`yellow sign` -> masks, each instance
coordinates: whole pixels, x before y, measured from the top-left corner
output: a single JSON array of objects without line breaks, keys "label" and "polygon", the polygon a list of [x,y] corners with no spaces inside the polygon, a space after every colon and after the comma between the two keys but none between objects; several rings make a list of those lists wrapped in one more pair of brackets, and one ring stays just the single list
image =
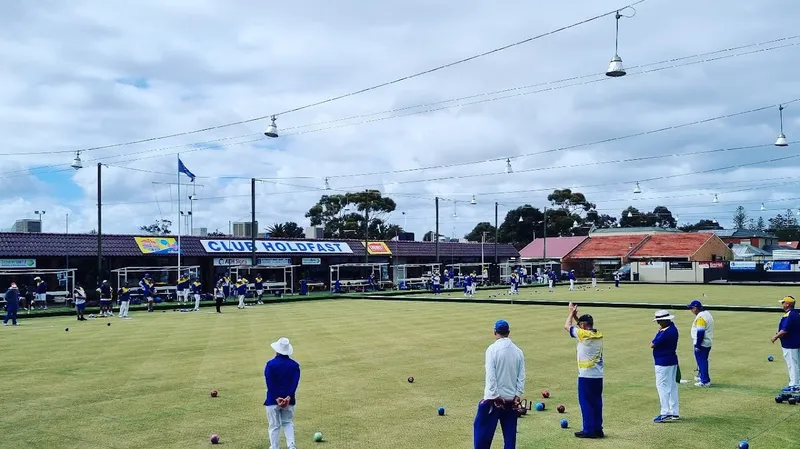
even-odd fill
[{"label": "yellow sign", "polygon": [[178,254],[178,248],[176,240],[174,238],[152,237],[135,237],[135,240],[139,248],[143,254]]},{"label": "yellow sign", "polygon": [[[392,255],[391,251],[388,247],[385,242],[374,242],[370,241],[367,248],[370,255]],[[364,242],[361,242],[362,246],[365,246]]]}]

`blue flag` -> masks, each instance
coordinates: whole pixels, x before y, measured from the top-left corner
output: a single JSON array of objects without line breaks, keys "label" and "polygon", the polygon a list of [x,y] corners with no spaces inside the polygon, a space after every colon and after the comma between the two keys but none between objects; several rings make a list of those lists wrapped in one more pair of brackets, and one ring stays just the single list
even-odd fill
[{"label": "blue flag", "polygon": [[184,173],[191,179],[192,183],[195,179],[195,175],[186,168],[186,167],[180,159],[178,159],[178,169],[179,173]]}]

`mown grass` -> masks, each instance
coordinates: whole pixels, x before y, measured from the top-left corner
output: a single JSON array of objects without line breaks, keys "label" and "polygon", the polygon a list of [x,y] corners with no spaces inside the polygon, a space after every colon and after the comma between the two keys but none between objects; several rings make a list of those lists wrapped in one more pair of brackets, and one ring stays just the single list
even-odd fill
[{"label": "mown grass", "polygon": [[[227,306],[220,316],[204,309],[196,313],[133,313],[131,321],[111,318],[79,322],[69,317],[21,319],[22,326],[0,329],[4,394],[0,414],[4,417],[3,446],[25,448],[206,448],[210,434],[219,433],[224,448],[267,448],[263,369],[265,361],[273,356],[269,343],[282,336],[291,338],[302,373],[295,418],[299,447],[314,447],[313,432],[324,432],[323,448],[470,448],[475,407],[483,392],[483,359],[485,347],[493,341],[491,326],[498,317],[510,320],[513,340],[524,350],[527,360],[527,398],[541,401],[540,390],[547,388],[553,393],[544,412],[532,412],[520,421],[517,447],[578,448],[587,443],[572,436],[580,427],[580,413],[577,404],[575,346],[562,328],[567,308],[548,306],[432,303],[344,300],[270,304],[241,310]],[[734,448],[738,440],[755,436],[751,448],[800,447],[799,406],[774,404],[773,396],[788,380],[778,345],[769,344],[779,318],[768,313],[716,312],[716,340],[711,358],[713,388],[698,389],[686,384],[680,385],[681,423],[652,424],[659,410],[649,342],[656,330],[651,310],[587,307],[580,311],[594,314],[597,326],[605,335],[605,428],[608,438],[590,443],[597,448]],[[681,336],[679,355],[685,377],[691,378],[694,365],[689,334],[691,315],[687,310],[675,311]],[[556,404],[566,404],[567,414],[557,414]],[[561,418],[569,419],[570,429],[559,428]],[[208,395],[213,387],[221,393],[215,400]],[[436,415],[439,406],[447,408],[445,417]],[[686,301],[682,294],[676,294],[676,302]],[[765,361],[772,353],[776,362]]]},{"label": "mown grass", "polygon": [[[599,283],[597,290],[586,284],[575,285],[577,290],[570,292],[568,282],[560,282],[553,291],[549,293],[547,285],[526,286],[519,289],[520,294],[511,296],[505,294],[509,290],[484,290],[478,289],[474,298],[488,299],[559,300],[587,303],[596,302],[657,303],[672,304],[683,307],[693,299],[698,299],[708,305],[737,305],[779,307],[779,300],[788,294],[800,298],[800,286],[760,286],[704,284],[621,284],[620,288],[615,288],[612,283]],[[453,291],[444,293],[441,297],[455,299],[464,299],[463,292]]]}]

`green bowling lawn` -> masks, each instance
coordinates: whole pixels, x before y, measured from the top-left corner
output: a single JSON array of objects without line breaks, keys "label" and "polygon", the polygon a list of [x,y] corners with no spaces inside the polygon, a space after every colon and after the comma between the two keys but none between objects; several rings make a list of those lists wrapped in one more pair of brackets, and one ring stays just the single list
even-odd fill
[{"label": "green bowling lawn", "polygon": [[[577,404],[575,346],[562,328],[567,307],[496,304],[436,303],[342,299],[264,305],[241,310],[227,306],[219,316],[206,307],[199,312],[132,313],[132,320],[109,318],[79,322],[69,317],[21,319],[22,326],[0,328],[4,397],[0,403],[4,448],[208,448],[210,434],[219,433],[224,448],[267,448],[263,366],[272,355],[269,343],[284,335],[290,338],[302,370],[296,413],[298,448],[470,448],[475,407],[482,394],[484,350],[493,340],[491,329],[496,318],[509,320],[513,339],[527,355],[527,398],[537,400],[544,388],[553,393],[542,412],[533,411],[519,421],[518,448],[579,448],[588,444],[572,436],[582,422]],[[770,344],[780,314],[740,312],[716,312],[716,341],[711,356],[712,389],[698,389],[687,383],[680,386],[681,422],[655,424],[651,421],[659,411],[649,342],[656,330],[651,309],[584,308],[580,311],[594,314],[597,327],[606,335],[605,430],[608,438],[591,442],[593,448],[734,448],[740,439],[752,437],[752,449],[800,447],[797,419],[800,407],[774,403],[773,396],[788,381],[779,346]],[[694,365],[689,334],[692,313],[676,309],[681,338],[679,354],[685,376],[691,378]],[[771,304],[784,290],[747,288],[738,299],[761,298]],[[685,287],[673,296],[674,302],[687,302],[690,289],[713,291],[706,287]],[[325,443],[313,443],[313,433],[323,432]],[[558,427],[561,418],[569,419],[569,430]],[[590,296],[585,292],[575,292],[579,303]],[[555,412],[558,403],[566,404],[566,414]],[[212,400],[208,391],[217,388],[220,396]],[[439,406],[446,407],[446,416],[437,416]],[[727,299],[714,290],[714,301]],[[668,292],[674,287],[650,287]],[[772,353],[775,363],[765,360]]]},{"label": "green bowling lawn", "polygon": [[[644,303],[660,303],[684,306],[694,299],[698,299],[709,305],[737,305],[779,307],[779,301],[786,295],[793,295],[800,298],[800,286],[771,286],[700,284],[691,285],[671,284],[621,284],[620,288],[615,288],[612,283],[600,283],[597,289],[593,289],[589,284],[576,284],[576,290],[570,293],[568,281],[558,284],[553,292],[549,292],[547,286],[526,286],[519,289],[519,295],[507,295],[508,289],[496,290],[478,289],[474,298],[506,300],[510,299],[535,300],[555,300],[572,301],[578,303],[589,303],[597,301],[607,302]],[[463,292],[444,292],[441,297],[448,299],[464,299]]]}]

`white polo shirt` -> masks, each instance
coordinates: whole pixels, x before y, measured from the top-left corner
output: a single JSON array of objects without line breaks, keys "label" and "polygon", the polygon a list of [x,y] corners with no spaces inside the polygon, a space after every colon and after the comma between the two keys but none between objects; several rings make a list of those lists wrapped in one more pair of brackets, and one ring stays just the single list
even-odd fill
[{"label": "white polo shirt", "polygon": [[711,347],[713,338],[714,328],[714,320],[711,314],[707,311],[703,310],[696,315],[691,328],[691,336],[693,344],[697,345],[697,332],[701,329],[705,329],[704,337],[701,346],[706,347]]},{"label": "white polo shirt", "polygon": [[590,378],[603,378],[604,374],[603,351],[603,335],[599,332],[595,330],[587,330],[574,326],[570,328],[570,336],[577,340],[577,359],[579,371],[579,377]]},{"label": "white polo shirt", "polygon": [[484,399],[492,399],[500,397],[506,400],[511,400],[516,396],[522,396],[525,390],[525,381],[526,375],[524,353],[508,338],[499,338],[486,349],[485,356],[485,384]]}]

